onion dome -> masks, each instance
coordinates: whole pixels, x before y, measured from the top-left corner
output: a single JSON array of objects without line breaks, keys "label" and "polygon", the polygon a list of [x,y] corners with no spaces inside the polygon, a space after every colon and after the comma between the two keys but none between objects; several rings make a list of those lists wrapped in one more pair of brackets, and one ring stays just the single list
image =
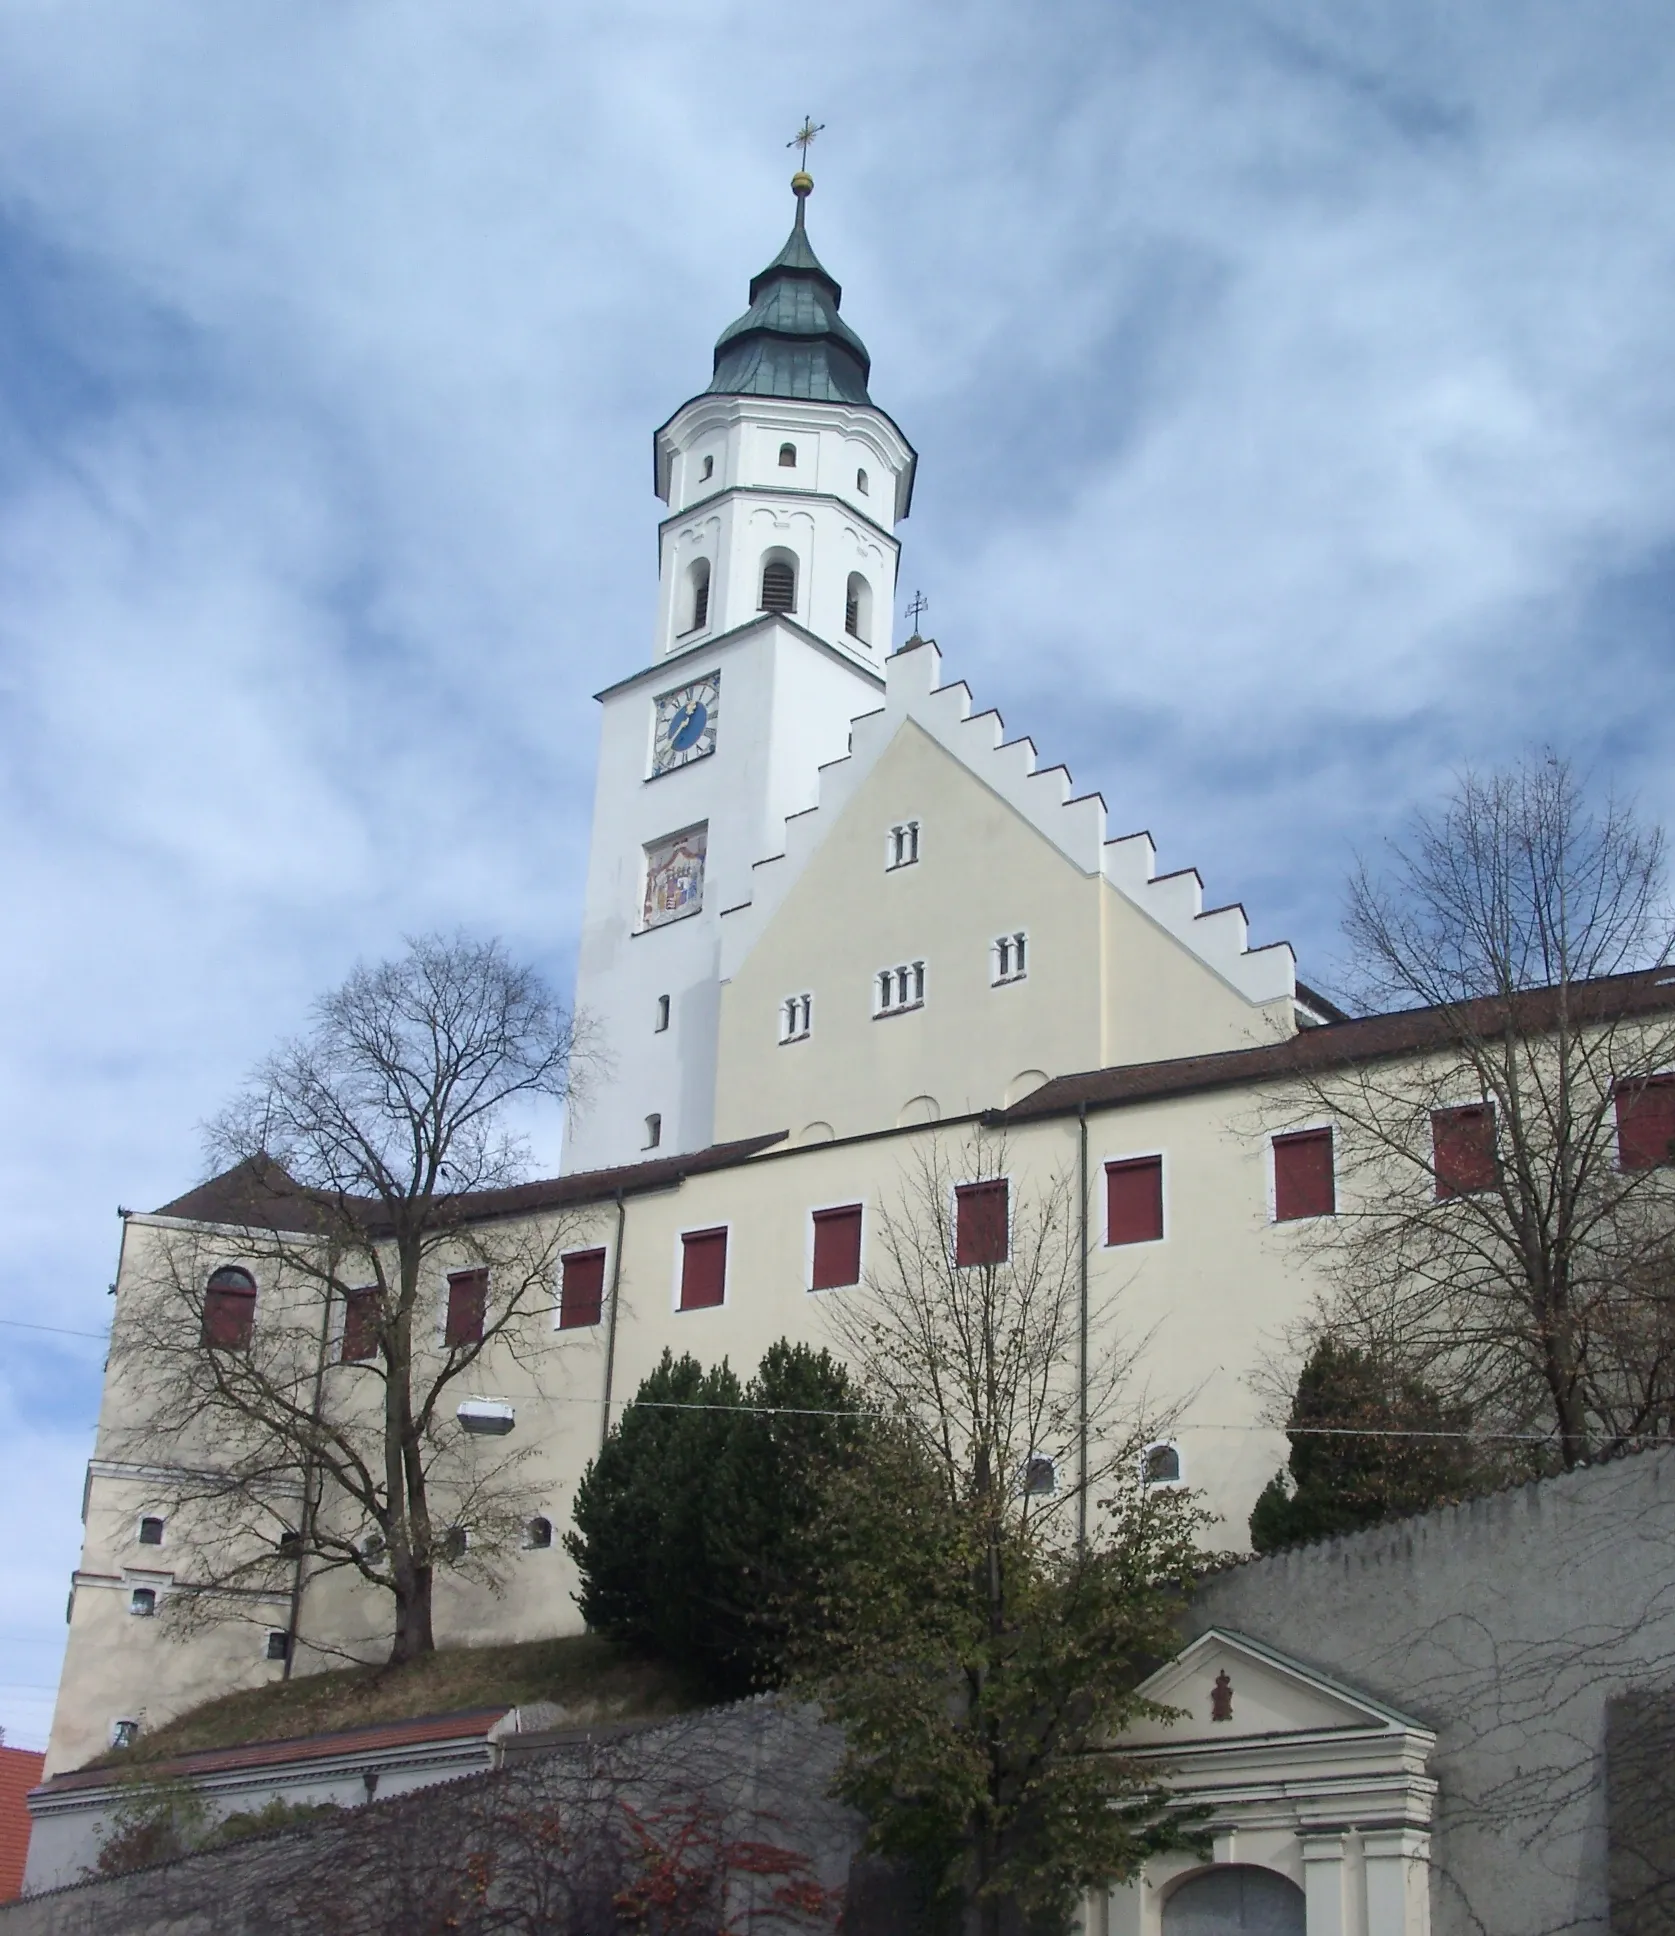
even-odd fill
[{"label": "onion dome", "polygon": [[805,206],[814,183],[801,171],[791,181],[796,200],[794,227],[779,255],[750,282],[750,309],[724,331],[716,343],[713,378],[707,387],[708,393],[765,396],[867,405],[870,356],[861,340],[838,315],[842,290],[816,257],[805,231]]}]

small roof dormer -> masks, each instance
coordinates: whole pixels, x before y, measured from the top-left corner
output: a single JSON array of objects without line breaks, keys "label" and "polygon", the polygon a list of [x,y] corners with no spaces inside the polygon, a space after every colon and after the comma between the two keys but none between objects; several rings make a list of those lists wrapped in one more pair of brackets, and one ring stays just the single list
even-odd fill
[{"label": "small roof dormer", "polygon": [[806,233],[805,210],[814,183],[801,171],[791,181],[796,204],[793,228],[781,252],[749,284],[750,309],[723,332],[715,347],[714,372],[707,393],[869,405],[870,356],[860,338],[840,317],[841,287],[818,260]]}]

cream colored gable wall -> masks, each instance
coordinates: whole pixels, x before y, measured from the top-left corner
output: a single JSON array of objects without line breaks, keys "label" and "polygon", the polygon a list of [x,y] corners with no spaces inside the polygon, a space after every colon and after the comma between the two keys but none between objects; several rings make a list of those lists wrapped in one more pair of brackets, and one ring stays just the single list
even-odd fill
[{"label": "cream colored gable wall", "polygon": [[[807,861],[722,992],[716,1131],[718,1141],[780,1127],[800,1136],[847,1135],[1004,1105],[1046,1077],[1104,1065],[1245,1046],[1290,1030],[1290,1002],[1253,1003],[1101,876],[1087,873],[913,719],[904,719]],[[926,1003],[907,1014],[874,1017],[875,976],[887,966],[924,960]],[[991,943],[1020,929],[1028,934],[1028,975],[1021,982],[992,986]],[[813,997],[813,1028],[807,1040],[780,1043],[780,1005],[805,991]],[[909,818],[920,823],[920,860],[894,870],[886,866],[889,828]]]}]

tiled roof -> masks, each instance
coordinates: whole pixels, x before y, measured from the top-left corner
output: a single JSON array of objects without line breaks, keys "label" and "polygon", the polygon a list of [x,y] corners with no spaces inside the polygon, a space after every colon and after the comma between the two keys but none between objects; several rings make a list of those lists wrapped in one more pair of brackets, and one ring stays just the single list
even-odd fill
[{"label": "tiled roof", "polygon": [[[1320,1077],[1367,1062],[1443,1048],[1472,1034],[1484,1039],[1506,1031],[1509,1005],[1496,997],[1457,1005],[1407,1010],[1308,1028],[1289,1038],[1248,1049],[1100,1069],[1053,1079],[1001,1114],[1007,1124],[1090,1109],[1299,1077]],[[1675,969],[1657,969],[1570,985],[1567,991],[1572,1022],[1596,1025],[1675,1010]],[[1558,1022],[1560,993],[1551,987],[1514,995],[1509,1010],[1513,1026],[1525,1033],[1547,1032]]]},{"label": "tiled roof", "polygon": [[30,1819],[25,1802],[26,1795],[39,1782],[45,1756],[41,1753],[0,1745],[0,1902],[10,1901],[20,1895],[30,1832]]},{"label": "tiled roof", "polygon": [[[482,1739],[511,1710],[506,1704],[449,1714],[382,1723],[291,1740],[256,1742],[229,1748],[198,1750],[145,1766],[152,1777],[197,1777],[248,1769],[285,1767],[307,1762],[450,1742]],[[108,1763],[55,1775],[39,1792],[45,1795],[57,1795],[81,1789],[104,1786],[121,1778],[132,1764],[115,1765]]]},{"label": "tiled roof", "polygon": [[[742,1162],[786,1139],[784,1130],[629,1165],[542,1179],[504,1189],[474,1193],[456,1200],[463,1221],[478,1221],[545,1209],[612,1200],[619,1190],[627,1196],[674,1187],[686,1176]],[[304,1232],[321,1227],[323,1199],[291,1180],[277,1165],[253,1158],[159,1207],[154,1214],[186,1221]],[[381,1208],[368,1200],[354,1206],[370,1232],[376,1234]]]}]

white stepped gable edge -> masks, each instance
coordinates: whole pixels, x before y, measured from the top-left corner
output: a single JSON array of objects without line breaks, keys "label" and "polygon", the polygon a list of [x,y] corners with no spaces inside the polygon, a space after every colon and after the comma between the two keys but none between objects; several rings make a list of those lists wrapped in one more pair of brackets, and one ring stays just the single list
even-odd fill
[{"label": "white stepped gable edge", "polygon": [[1038,768],[1036,749],[1028,737],[1006,742],[1000,715],[991,710],[973,714],[970,690],[963,682],[940,684],[942,657],[934,642],[903,647],[886,662],[885,705],[851,721],[850,755],[820,769],[818,804],[786,820],[783,852],[754,864],[750,899],[723,910],[721,976],[731,979],[824,835],[905,721],[911,720],[1024,817],[1087,875],[1098,874],[1253,1004],[1295,997],[1295,958],[1288,942],[1250,949],[1245,912],[1239,904],[1204,910],[1201,878],[1193,868],[1157,877],[1153,842],[1146,832],[1107,840],[1105,804],[1098,793],[1072,796],[1070,775],[1062,765]]}]

